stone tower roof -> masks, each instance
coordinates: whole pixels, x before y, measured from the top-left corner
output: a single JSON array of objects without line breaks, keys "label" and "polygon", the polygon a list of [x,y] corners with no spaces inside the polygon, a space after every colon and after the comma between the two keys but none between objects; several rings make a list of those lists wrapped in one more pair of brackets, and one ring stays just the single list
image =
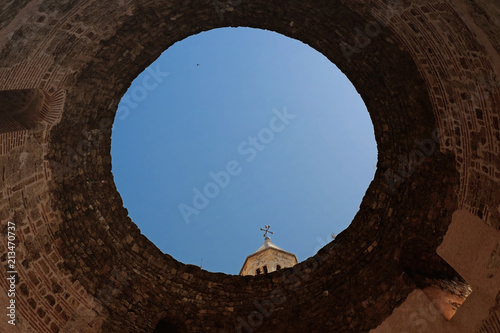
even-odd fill
[{"label": "stone tower roof", "polygon": [[[288,258],[289,259],[283,262],[288,264],[281,267],[283,268],[292,266],[299,262],[294,254],[284,250],[273,243],[272,242],[269,236],[266,236],[263,245],[257,249],[254,253],[248,256],[247,257],[241,269],[239,274],[242,275],[250,261],[254,260],[258,260],[263,258],[264,252],[275,252],[275,255],[271,255],[271,258],[279,256]],[[270,259],[270,257],[267,253],[265,256],[268,259],[263,262],[265,264],[272,264],[274,260]],[[269,272],[276,270],[270,268]]]},{"label": "stone tower roof", "polygon": [[265,249],[269,248],[273,248],[279,250],[284,251],[284,250],[277,246],[273,243],[272,244],[271,240],[269,236],[266,236],[265,239],[264,244],[260,247],[259,248],[255,253],[256,253]]}]

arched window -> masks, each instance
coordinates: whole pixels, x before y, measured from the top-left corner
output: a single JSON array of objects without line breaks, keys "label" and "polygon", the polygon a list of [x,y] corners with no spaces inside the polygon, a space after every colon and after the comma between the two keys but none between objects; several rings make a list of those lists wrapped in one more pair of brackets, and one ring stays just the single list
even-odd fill
[{"label": "arched window", "polygon": [[260,269],[256,269],[256,275],[257,275],[261,274],[261,270]]},{"label": "arched window", "polygon": [[281,268],[280,264],[279,266],[278,264],[276,267],[276,270],[280,270]]},{"label": "arched window", "polygon": [[266,275],[268,272],[267,266],[263,266],[263,270]]}]

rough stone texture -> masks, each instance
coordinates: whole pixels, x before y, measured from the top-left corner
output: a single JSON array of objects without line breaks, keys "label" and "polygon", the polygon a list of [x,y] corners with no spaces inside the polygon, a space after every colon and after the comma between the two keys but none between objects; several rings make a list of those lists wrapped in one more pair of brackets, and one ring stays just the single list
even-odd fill
[{"label": "rough stone texture", "polygon": [[[428,0],[244,1],[50,0],[4,0],[0,6],[0,96],[8,96],[7,90],[39,90],[45,95],[42,109],[28,111],[30,121],[17,120],[18,127],[0,133],[0,163],[2,182],[0,193],[1,264],[7,265],[6,244],[7,220],[17,225],[17,324],[14,328],[1,319],[1,332],[152,332],[160,320],[165,327],[175,327],[178,332],[367,332],[458,332],[499,333],[500,263],[499,255],[500,231],[500,90],[500,3],[486,0]],[[198,32],[225,26],[246,26],[272,30],[307,43],[330,59],[349,77],[363,98],[373,121],[379,154],[377,172],[351,225],[317,255],[294,267],[265,276],[245,277],[211,273],[178,262],[149,242],[129,219],[111,175],[110,133],[118,102],[134,78],[172,44]],[[436,306],[423,291],[446,285],[449,293],[462,297],[469,284],[473,291],[450,321],[435,315],[428,306]],[[0,270],[0,308],[8,303],[6,270]],[[16,123],[1,112],[0,124]]]}]

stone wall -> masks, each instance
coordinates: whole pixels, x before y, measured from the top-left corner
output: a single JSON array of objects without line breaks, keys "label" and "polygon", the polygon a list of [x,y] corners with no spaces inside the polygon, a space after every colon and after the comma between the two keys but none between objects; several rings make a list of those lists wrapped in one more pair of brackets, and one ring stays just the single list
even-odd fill
[{"label": "stone wall", "polygon": [[[500,123],[500,3],[484,0],[423,0],[253,1],[41,0],[5,0],[0,11],[0,97],[12,95],[12,90],[43,93],[43,106],[25,113],[31,117],[12,120],[8,112],[0,112],[0,124],[12,124],[0,133],[0,232],[0,259],[5,268],[0,271],[0,307],[6,309],[10,285],[7,278],[9,220],[16,225],[16,326],[9,325],[4,314],[0,324],[1,332],[153,332],[158,322],[182,332],[459,332],[498,333],[500,285]],[[172,44],[198,32],[226,26],[245,26],[272,30],[307,43],[330,59],[348,76],[364,100],[373,121],[379,154],[376,174],[351,225],[313,257],[290,269],[263,276],[245,277],[206,272],[192,265],[184,265],[158,250],[131,221],[114,184],[111,172],[110,133],[118,103],[132,80]],[[437,304],[424,292],[433,288],[446,289],[448,293],[467,299],[450,320],[436,314]]]}]

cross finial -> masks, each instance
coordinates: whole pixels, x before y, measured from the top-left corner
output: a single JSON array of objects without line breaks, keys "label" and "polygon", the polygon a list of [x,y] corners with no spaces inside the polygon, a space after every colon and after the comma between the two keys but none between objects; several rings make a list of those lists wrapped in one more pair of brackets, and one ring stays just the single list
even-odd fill
[{"label": "cross finial", "polygon": [[265,231],[264,236],[264,237],[268,237],[267,236],[268,233],[273,234],[273,232],[268,230],[270,229],[270,225],[265,225],[265,230],[264,228],[260,228],[261,231]]}]

